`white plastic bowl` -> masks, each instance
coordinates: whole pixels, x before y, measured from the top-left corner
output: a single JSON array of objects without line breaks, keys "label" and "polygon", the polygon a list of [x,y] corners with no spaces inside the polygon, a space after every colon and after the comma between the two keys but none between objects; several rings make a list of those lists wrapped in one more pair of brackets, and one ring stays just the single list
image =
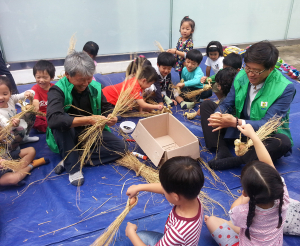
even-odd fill
[{"label": "white plastic bowl", "polygon": [[122,122],[120,125],[120,127],[124,133],[132,133],[134,130],[136,126],[136,124],[134,122],[130,121],[124,121],[126,122]]}]

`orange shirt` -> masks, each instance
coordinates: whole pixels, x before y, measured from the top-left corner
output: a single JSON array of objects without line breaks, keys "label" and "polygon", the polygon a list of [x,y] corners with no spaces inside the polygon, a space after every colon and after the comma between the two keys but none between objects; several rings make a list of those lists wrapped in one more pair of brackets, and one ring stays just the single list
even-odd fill
[{"label": "orange shirt", "polygon": [[119,96],[122,90],[123,86],[125,86],[124,90],[130,85],[133,83],[135,83],[134,87],[131,93],[134,97],[134,99],[143,99],[142,93],[143,91],[136,79],[136,83],[134,78],[131,79],[126,81],[124,81],[118,84],[105,87],[102,91],[108,102],[114,105],[116,104]]}]

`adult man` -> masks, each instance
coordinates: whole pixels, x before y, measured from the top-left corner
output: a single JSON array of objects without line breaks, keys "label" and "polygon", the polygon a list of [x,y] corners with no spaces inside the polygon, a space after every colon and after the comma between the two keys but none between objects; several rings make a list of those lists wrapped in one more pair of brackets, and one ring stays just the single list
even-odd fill
[{"label": "adult man", "polygon": [[[65,170],[69,173],[69,180],[73,185],[78,186],[83,185],[84,179],[78,160],[79,156],[77,151],[70,152],[78,142],[78,137],[85,127],[96,123],[99,118],[105,118],[110,116],[108,112],[112,110],[112,105],[106,101],[106,99],[101,90],[101,84],[92,80],[95,69],[95,65],[92,59],[84,52],[74,52],[66,57],[64,65],[65,71],[65,77],[58,81],[55,85],[51,87],[48,93],[47,122],[48,120],[47,138],[47,142],[51,150],[60,154],[63,159],[68,155],[64,162],[55,168],[55,172],[59,174]],[[120,153],[125,152],[126,147],[122,140],[121,140],[111,133],[108,126],[112,126],[117,122],[117,118],[115,117],[108,121],[103,133],[103,137],[101,147],[96,149],[91,157],[94,166],[103,163],[108,163],[120,158]],[[70,106],[71,104],[83,110],[82,111]],[[77,116],[72,115],[81,115],[81,117]]]},{"label": "adult man", "polygon": [[239,131],[236,129],[237,125],[251,124],[256,131],[271,118],[276,114],[283,117],[287,121],[278,132],[264,142],[273,160],[278,159],[291,150],[292,140],[288,124],[290,105],[295,94],[295,90],[294,85],[281,74],[278,70],[274,69],[278,58],[278,51],[275,46],[268,42],[260,42],[253,45],[246,51],[244,59],[245,63],[244,70],[240,71],[236,76],[230,91],[223,103],[217,109],[210,101],[204,102],[201,106],[201,123],[207,148],[219,148],[215,159],[208,162],[210,167],[218,170],[237,167],[244,163],[257,159],[253,146],[244,156],[238,157],[232,157],[227,145],[225,139],[234,139],[239,138]]}]

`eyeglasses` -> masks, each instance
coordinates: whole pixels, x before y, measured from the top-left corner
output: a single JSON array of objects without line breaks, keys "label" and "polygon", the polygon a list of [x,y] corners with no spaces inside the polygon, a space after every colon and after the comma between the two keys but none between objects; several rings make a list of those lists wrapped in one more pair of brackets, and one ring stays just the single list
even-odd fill
[{"label": "eyeglasses", "polygon": [[265,69],[261,71],[250,70],[246,65],[244,62],[243,67],[244,69],[247,74],[251,72],[253,74],[257,76],[261,74],[268,69]]}]

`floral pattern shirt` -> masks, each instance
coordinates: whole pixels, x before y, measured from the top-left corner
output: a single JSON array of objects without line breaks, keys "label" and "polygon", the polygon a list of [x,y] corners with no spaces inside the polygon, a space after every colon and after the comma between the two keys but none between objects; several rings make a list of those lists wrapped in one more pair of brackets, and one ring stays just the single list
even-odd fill
[{"label": "floral pattern shirt", "polygon": [[[193,40],[190,38],[184,41],[182,41],[182,37],[180,37],[177,44],[176,49],[179,51],[187,53],[188,51],[193,49]],[[183,63],[184,65],[185,58],[177,55],[175,54],[176,63],[175,67],[176,71],[181,72],[183,68]]]}]

